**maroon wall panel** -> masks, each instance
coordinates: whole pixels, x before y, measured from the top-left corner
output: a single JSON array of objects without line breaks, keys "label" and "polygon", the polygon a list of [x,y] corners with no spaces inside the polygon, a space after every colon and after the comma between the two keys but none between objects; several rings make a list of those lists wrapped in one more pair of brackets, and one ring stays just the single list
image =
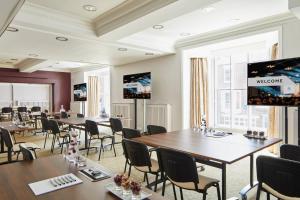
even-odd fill
[{"label": "maroon wall panel", "polygon": [[0,68],[0,82],[17,83],[27,83],[48,84],[52,84],[53,88],[53,107],[54,111],[59,111],[61,105],[63,105],[66,110],[70,110],[71,93],[70,95],[71,87],[71,73],[57,72],[38,71],[31,73],[24,73],[20,72],[16,69],[6,69]]}]

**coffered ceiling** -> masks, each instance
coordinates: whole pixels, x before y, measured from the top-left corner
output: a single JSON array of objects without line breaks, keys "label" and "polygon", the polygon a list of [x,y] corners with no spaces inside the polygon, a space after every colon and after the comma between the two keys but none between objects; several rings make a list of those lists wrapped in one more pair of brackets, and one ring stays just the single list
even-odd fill
[{"label": "coffered ceiling", "polygon": [[[18,68],[22,71],[29,72],[37,70],[68,71],[113,65],[120,65],[174,53],[176,43],[184,41],[190,38],[200,36],[211,31],[216,31],[272,16],[289,13],[287,0],[180,0],[66,0],[27,0],[22,7],[10,25],[10,27],[16,28],[17,32],[7,31],[0,37],[0,67]],[[85,6],[93,6],[87,9],[97,9],[94,11],[87,11]],[[0,0],[1,4],[7,0]],[[9,61],[16,58],[15,62]]]}]

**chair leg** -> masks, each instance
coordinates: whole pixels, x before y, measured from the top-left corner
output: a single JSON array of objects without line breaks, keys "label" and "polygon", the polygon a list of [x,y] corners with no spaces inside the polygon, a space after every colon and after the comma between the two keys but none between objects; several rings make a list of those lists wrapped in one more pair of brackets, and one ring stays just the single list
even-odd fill
[{"label": "chair leg", "polygon": [[183,196],[183,192],[181,187],[180,190],[180,192],[181,200],[184,200]]},{"label": "chair leg", "polygon": [[115,144],[112,144],[111,147],[113,147],[115,158],[116,156]]},{"label": "chair leg", "polygon": [[203,194],[203,200],[206,200],[206,194],[207,196],[206,190]]},{"label": "chair leg", "polygon": [[103,141],[102,139],[101,142],[99,154],[98,161],[100,161],[101,155],[101,150],[102,152],[102,149],[104,154]]},{"label": "chair leg", "polygon": [[260,200],[261,189],[261,185],[259,184],[258,183],[257,191],[256,200]]},{"label": "chair leg", "polygon": [[88,156],[89,154],[90,147],[91,141],[91,139],[89,139],[88,147],[87,154]]},{"label": "chair leg", "polygon": [[45,148],[47,139],[48,135],[48,134],[47,132],[45,137],[44,144],[44,150]]},{"label": "chair leg", "polygon": [[267,192],[267,200],[270,200],[270,194],[271,193]]},{"label": "chair leg", "polygon": [[127,158],[125,162],[124,172],[125,174],[127,167],[128,160]]},{"label": "chair leg", "polygon": [[172,182],[173,191],[175,200],[177,200],[176,189],[175,191],[175,186]]},{"label": "chair leg", "polygon": [[129,170],[128,177],[130,177],[131,173],[131,167],[132,167],[130,163],[129,165]]},{"label": "chair leg", "polygon": [[147,186],[145,187],[149,187],[147,188],[151,189],[149,185],[149,183],[148,174],[146,172],[145,174]]},{"label": "chair leg", "polygon": [[65,143],[65,139],[64,137],[61,145],[61,153],[62,155],[64,145]]},{"label": "chair leg", "polygon": [[216,185],[217,192],[218,200],[221,200],[221,197],[219,184],[218,182]]},{"label": "chair leg", "polygon": [[33,149],[33,152],[35,156],[35,158],[37,158],[36,149]]},{"label": "chair leg", "polygon": [[163,181],[162,194],[163,197],[165,192],[166,179],[164,177]]},{"label": "chair leg", "polygon": [[155,179],[155,185],[154,192],[158,191],[157,190],[158,178],[158,176],[159,174],[157,172]]}]

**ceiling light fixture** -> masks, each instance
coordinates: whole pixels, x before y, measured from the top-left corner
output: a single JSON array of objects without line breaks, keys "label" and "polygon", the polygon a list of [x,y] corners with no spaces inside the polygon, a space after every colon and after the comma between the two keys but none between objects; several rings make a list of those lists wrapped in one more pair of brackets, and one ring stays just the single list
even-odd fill
[{"label": "ceiling light fixture", "polygon": [[68,41],[68,38],[64,37],[56,37],[56,40],[61,41]]},{"label": "ceiling light fixture", "polygon": [[12,59],[9,60],[13,61],[18,61],[18,59],[12,58]]},{"label": "ceiling light fixture", "polygon": [[153,56],[154,54],[155,53],[147,52],[144,54],[147,56]]},{"label": "ceiling light fixture", "polygon": [[202,9],[202,12],[208,13],[213,11],[214,10],[216,9],[213,7],[206,7]]},{"label": "ceiling light fixture", "polygon": [[184,37],[189,36],[192,34],[190,33],[180,33],[180,36]]},{"label": "ceiling light fixture", "polygon": [[158,30],[160,30],[164,28],[164,27],[165,26],[161,25],[157,24],[159,25],[153,25],[153,27],[151,28]]},{"label": "ceiling light fixture", "polygon": [[36,54],[28,54],[28,56],[33,57],[38,57],[38,55]]},{"label": "ceiling light fixture", "polygon": [[128,51],[128,49],[126,48],[118,48],[119,51]]},{"label": "ceiling light fixture", "polygon": [[7,26],[6,31],[13,32],[18,32],[20,30],[14,27],[8,27]]},{"label": "ceiling light fixture", "polygon": [[10,61],[4,63],[8,64],[13,64],[13,62],[8,62]]},{"label": "ceiling light fixture", "polygon": [[98,10],[97,9],[97,7],[92,5],[85,5],[84,4],[83,9],[90,12]]}]

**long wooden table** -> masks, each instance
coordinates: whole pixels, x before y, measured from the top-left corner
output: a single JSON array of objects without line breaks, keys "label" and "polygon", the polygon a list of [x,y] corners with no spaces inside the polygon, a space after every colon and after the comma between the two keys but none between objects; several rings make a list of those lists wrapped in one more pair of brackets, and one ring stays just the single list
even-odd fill
[{"label": "long wooden table", "polygon": [[254,153],[255,153],[266,148],[282,141],[281,139],[272,138],[265,140],[249,139],[240,134],[235,134],[217,138],[204,135],[191,129],[186,130],[172,132],[152,135],[135,138],[133,140],[140,142],[153,147],[165,147],[185,152],[194,156],[198,162],[218,168],[222,169],[222,199],[226,200],[226,166],[249,156],[250,158],[250,184],[244,188],[240,193],[243,199],[247,198],[246,193],[258,184],[253,179],[253,167]]},{"label": "long wooden table", "polygon": [[[33,199],[44,200],[63,200],[61,199],[70,200],[68,199],[77,200],[117,200],[118,198],[106,191],[105,186],[113,181],[112,178],[96,182],[92,182],[78,172],[78,168],[72,164],[70,164],[61,156],[52,156],[50,157],[45,157],[32,161],[26,161],[4,165],[0,165],[0,200],[8,200],[12,199],[17,200],[29,200]],[[35,196],[28,185],[30,183],[66,174],[68,173],[72,173],[79,177],[84,183],[66,188],[37,196]],[[152,193],[151,200],[163,200],[163,197],[145,188],[143,189],[148,193]],[[88,160],[87,165],[89,167],[93,166],[109,172],[100,165]]]},{"label": "long wooden table", "polygon": [[65,118],[57,119],[57,122],[69,125],[69,130],[71,130],[73,128],[77,128],[77,130],[80,126],[84,127],[83,129],[85,132],[85,144],[83,150],[88,148],[88,137],[87,132],[85,128],[85,121],[87,120],[91,120],[96,122],[99,126],[103,126],[110,127],[109,120],[108,118],[91,118],[85,117],[87,118]]}]

